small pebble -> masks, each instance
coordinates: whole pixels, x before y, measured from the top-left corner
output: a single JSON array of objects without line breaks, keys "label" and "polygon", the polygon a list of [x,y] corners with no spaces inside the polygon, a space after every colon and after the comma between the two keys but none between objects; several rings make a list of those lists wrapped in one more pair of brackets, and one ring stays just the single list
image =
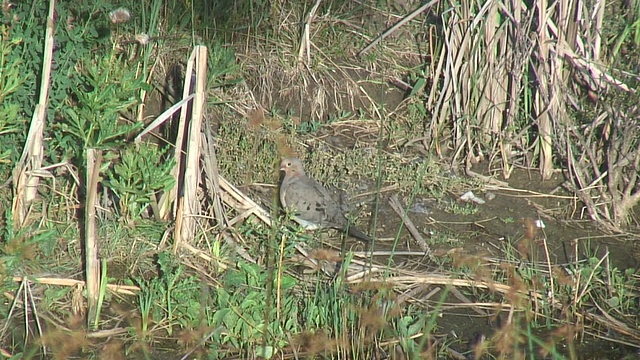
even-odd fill
[{"label": "small pebble", "polygon": [[411,206],[412,207],[408,210],[413,213],[418,213],[420,214],[429,215],[431,212],[425,203],[421,202],[416,202]]},{"label": "small pebble", "polygon": [[478,204],[485,204],[485,200],[476,196],[473,192],[469,191],[468,191],[460,197],[461,200],[470,202],[474,202]]}]

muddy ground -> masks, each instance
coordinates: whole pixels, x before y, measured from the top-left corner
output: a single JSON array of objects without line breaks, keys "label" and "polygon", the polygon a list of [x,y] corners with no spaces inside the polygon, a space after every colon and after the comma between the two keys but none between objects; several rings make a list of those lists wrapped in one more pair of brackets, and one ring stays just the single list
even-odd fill
[{"label": "muddy ground", "polygon": [[[506,248],[511,248],[522,261],[565,266],[572,262],[583,261],[589,257],[601,258],[609,251],[611,266],[623,270],[636,267],[638,261],[632,236],[607,234],[602,232],[589,220],[574,196],[562,186],[565,179],[561,169],[557,170],[552,179],[543,181],[537,169],[518,169],[507,179],[502,178],[500,169],[490,169],[487,162],[474,165],[473,172],[498,180],[498,185],[490,182],[468,189],[487,202],[473,205],[478,210],[472,214],[456,214],[444,210],[442,204],[427,196],[418,196],[408,206],[410,219],[427,242],[432,252],[438,256],[455,253],[457,258],[485,259],[494,265],[501,262]],[[410,200],[406,192],[391,190],[380,193],[379,205],[376,210],[374,196],[360,198],[358,194],[375,192],[375,179],[352,179],[360,185],[348,194],[360,201],[359,226],[378,237],[376,250],[391,249],[398,229],[402,228],[398,250],[420,251],[418,244],[389,205],[389,198],[397,194],[404,205]],[[439,323],[438,333],[457,338],[471,347],[479,338],[491,336],[502,324],[505,313],[484,312],[471,308],[448,310]],[[371,131],[335,131],[335,127],[315,135],[335,149],[348,152],[357,144],[368,142],[374,147],[377,140]],[[620,358],[635,353],[635,349],[616,345],[608,341],[591,338],[583,339],[578,350],[580,359]],[[402,111],[403,92],[386,88],[368,89],[380,100],[389,111]],[[443,269],[426,258],[419,261],[412,258],[412,267],[417,270],[432,270],[436,272]],[[295,108],[310,109],[312,105],[279,98],[275,103],[279,105],[295,103],[294,115],[309,119],[313,114],[298,112]],[[447,195],[448,200],[464,206],[464,201],[459,199],[466,189],[457,189]],[[322,235],[325,240],[340,249],[340,236],[335,233]],[[350,238],[352,250],[365,250],[366,246]],[[451,170],[450,176],[466,176],[463,169]],[[452,303],[462,302],[455,295],[446,299]],[[420,149],[414,154],[423,155],[430,150]],[[355,114],[360,110],[356,107],[347,109]],[[375,224],[372,215],[373,211],[377,213]],[[403,257],[397,257],[394,261],[403,262]],[[443,233],[447,240],[442,242]]]},{"label": "muddy ground", "polygon": [[[498,180],[494,183],[486,182],[469,189],[456,189],[446,194],[445,200],[465,207],[460,197],[466,191],[472,191],[486,203],[472,205],[477,210],[472,214],[461,214],[446,210],[441,201],[421,195],[410,201],[406,189],[387,189],[379,194],[379,206],[375,206],[376,181],[372,178],[354,177],[351,182],[359,185],[350,189],[349,194],[358,204],[358,227],[377,237],[376,250],[387,250],[392,248],[395,235],[401,228],[398,251],[422,251],[389,203],[389,199],[396,195],[409,210],[409,217],[436,256],[455,253],[456,257],[482,259],[492,265],[501,263],[506,248],[512,248],[523,261],[561,265],[595,256],[600,258],[609,251],[611,265],[622,270],[636,267],[635,248],[629,237],[608,235],[600,231],[588,220],[573,196],[561,186],[565,180],[562,171],[558,169],[552,179],[544,181],[536,169],[519,169],[514,171],[509,179],[502,178],[500,169],[490,169],[488,162],[474,165],[473,172]],[[365,84],[362,96],[355,98],[335,90],[336,97],[327,96],[322,104],[314,104],[312,95],[304,96],[305,91],[316,92],[317,88],[298,88],[295,94],[276,87],[266,88],[255,82],[251,87],[262,108],[291,116],[298,125],[305,121],[320,122],[339,117],[339,113],[370,113],[372,103],[379,102],[389,112],[402,112],[406,93],[388,83],[375,87],[365,81],[369,73],[345,72],[341,76],[355,75],[349,79],[342,78],[337,80]],[[462,344],[473,345],[478,338],[491,336],[501,325],[503,314],[469,308],[448,309],[439,321],[437,333],[460,339]],[[380,145],[376,133],[358,125],[358,120],[354,120],[343,126],[339,124],[320,126],[318,132],[302,135],[297,140],[325,144],[335,152],[350,152],[358,144],[368,143],[373,150]],[[635,350],[623,346],[617,347],[610,342],[593,339],[582,342],[580,359],[617,358]],[[248,183],[235,184],[267,207],[272,205],[277,189],[274,184],[258,191],[251,183],[252,176],[247,176]],[[443,271],[442,265],[433,262],[427,257],[418,260],[411,256],[411,266],[418,271]],[[341,235],[335,232],[317,234],[327,245],[340,249]],[[428,156],[431,149],[421,148],[418,140],[411,152],[418,158]],[[366,250],[366,246],[353,239],[346,239],[353,251]],[[225,117],[219,114],[211,114],[210,120],[218,129]],[[449,176],[466,177],[465,171],[459,167],[450,170]],[[386,143],[385,151],[393,151],[398,148],[392,139]],[[449,296],[450,303],[461,303],[459,298]],[[401,256],[394,259],[398,264],[407,259]],[[440,160],[444,163],[448,161],[445,154]],[[267,127],[263,131],[275,131]]]}]

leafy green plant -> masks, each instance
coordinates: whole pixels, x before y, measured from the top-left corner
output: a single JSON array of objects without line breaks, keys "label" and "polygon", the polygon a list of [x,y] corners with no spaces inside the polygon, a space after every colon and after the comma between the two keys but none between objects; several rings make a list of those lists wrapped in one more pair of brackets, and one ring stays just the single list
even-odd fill
[{"label": "leafy green plant", "polygon": [[303,122],[296,126],[292,124],[285,124],[292,127],[298,135],[303,135],[312,133],[317,132],[322,126],[349,119],[354,115],[350,112],[346,111],[341,111],[340,113],[332,115],[328,118],[326,122],[314,121],[312,120]]},{"label": "leafy green plant", "polygon": [[83,73],[82,82],[72,91],[77,100],[76,106],[65,109],[65,120],[59,124],[62,134],[58,140],[64,149],[71,150],[77,155],[83,155],[85,148],[111,149],[123,143],[127,136],[133,131],[143,126],[141,122],[123,123],[119,120],[119,115],[128,111],[140,103],[139,94],[141,89],[151,90],[149,86],[138,75],[136,69],[125,63],[114,56],[106,56],[93,61],[87,61],[82,67]]},{"label": "leafy green plant", "polygon": [[208,71],[209,81],[209,87],[219,87],[231,85],[242,82],[240,78],[234,80],[234,77],[239,76],[239,68],[236,62],[236,56],[233,50],[227,47],[222,46],[219,42],[215,42],[210,46],[208,63],[209,65]]},{"label": "leafy green plant", "polygon": [[148,208],[152,204],[157,193],[170,190],[175,184],[175,180],[170,172],[176,161],[172,159],[164,160],[163,152],[156,146],[152,144],[129,145],[120,152],[119,161],[107,170],[105,186],[112,190],[118,198],[120,214],[127,218],[139,218]]},{"label": "leafy green plant", "polygon": [[[612,49],[611,53],[611,57],[614,58],[618,56],[622,47],[627,43],[632,43],[636,48],[640,42],[640,18],[636,18],[632,23],[628,22],[625,23],[624,30],[620,34],[616,36],[611,47]],[[636,11],[640,10],[640,9],[636,9]]]},{"label": "leafy green plant", "polygon": [[506,218],[501,218],[499,219],[502,223],[507,224],[511,224],[515,223],[515,219],[512,217],[504,217]]},{"label": "leafy green plant", "polygon": [[465,203],[461,204],[454,200],[450,200],[444,204],[444,210],[452,214],[459,215],[472,215],[478,212],[478,207],[470,203]]},{"label": "leafy green plant", "polygon": [[408,357],[412,358],[420,354],[420,350],[417,343],[412,339],[421,333],[425,327],[426,321],[425,316],[421,316],[418,314],[413,314],[411,315],[405,315],[398,318],[395,322],[395,327],[398,333],[400,340],[400,345],[405,353],[411,355]]},{"label": "leafy green plant", "polygon": [[153,306],[155,301],[159,301],[161,298],[161,290],[160,292],[161,283],[157,278],[153,278],[150,280],[146,280],[139,278],[136,280],[140,289],[138,295],[138,306],[140,310],[141,318],[141,333],[145,335],[148,331],[152,313],[151,312],[154,308]]},{"label": "leafy green plant", "polygon": [[158,263],[160,267],[161,275],[161,280],[163,285],[160,289],[165,305],[164,310],[166,318],[170,325],[167,330],[170,336],[172,326],[177,325],[183,327],[199,325],[201,311],[199,299],[200,295],[200,287],[197,279],[193,276],[188,276],[184,274],[184,267],[176,262],[174,258],[165,253],[158,254]]},{"label": "leafy green plant", "polygon": [[308,122],[303,122],[296,126],[295,127],[295,131],[300,135],[313,133],[318,131],[324,124],[322,122],[316,121],[306,121]]},{"label": "leafy green plant", "polygon": [[[12,38],[6,38],[2,35],[0,38],[0,136],[3,146],[0,150],[0,174],[4,174],[8,171],[10,163],[16,159],[19,155],[19,144],[23,141],[25,130],[25,120],[22,114],[20,105],[11,95],[20,90],[25,82],[28,78],[21,71],[22,63],[22,59],[15,56],[17,52],[17,48],[22,41],[22,39],[16,37]],[[0,32],[6,32],[6,27],[0,25]]]},{"label": "leafy green plant", "polygon": [[156,323],[163,322],[169,323],[166,328],[169,335],[173,334],[174,326],[178,326],[182,328],[198,326],[201,310],[199,299],[200,287],[196,278],[184,275],[184,267],[176,263],[175,259],[165,253],[159,253],[157,262],[161,272],[160,276],[148,280],[138,279],[137,281],[141,289],[138,299],[142,320],[142,334],[147,334],[151,320]]},{"label": "leafy green plant", "polygon": [[[2,221],[2,226],[0,229],[0,262],[0,274],[12,274],[21,272],[28,265],[35,265],[36,256],[43,255],[41,256],[48,257],[53,255],[56,241],[56,231],[43,227],[38,229],[34,228],[27,228],[16,230],[13,224],[11,211],[7,210]],[[11,279],[0,276],[1,281],[7,280],[11,281]]]},{"label": "leafy green plant", "polygon": [[[110,36],[107,14],[111,7],[110,3],[102,1],[87,3],[60,3],[56,4],[57,23],[55,39],[54,68],[51,75],[51,91],[49,95],[49,108],[53,110],[47,112],[49,121],[53,121],[59,112],[66,104],[71,91],[77,84],[75,78],[77,71],[75,67],[79,59],[88,59],[92,57],[97,48],[110,49]],[[8,18],[6,32],[13,38],[21,39],[19,50],[11,55],[10,60],[21,59],[22,63],[20,69],[21,75],[25,81],[24,86],[14,94],[13,101],[19,104],[25,117],[31,117],[37,98],[33,96],[38,85],[37,83],[42,66],[44,43],[43,45],[48,9],[48,1],[35,1],[31,2],[17,2],[4,13]]]},{"label": "leafy green plant", "polygon": [[[297,283],[295,278],[288,276],[282,276],[272,288],[279,288],[281,302],[279,310],[274,302],[276,293],[269,295],[265,286],[272,276],[258,265],[240,261],[236,269],[229,269],[225,274],[221,285],[214,290],[214,306],[217,310],[210,317],[210,326],[224,326],[226,331],[213,336],[212,349],[220,358],[224,357],[222,349],[225,344],[231,345],[238,350],[266,355],[285,345],[288,341],[287,334],[299,332],[300,326],[297,316],[298,312],[298,298],[295,294],[294,288]],[[268,340],[266,344],[262,343],[264,339]]]}]

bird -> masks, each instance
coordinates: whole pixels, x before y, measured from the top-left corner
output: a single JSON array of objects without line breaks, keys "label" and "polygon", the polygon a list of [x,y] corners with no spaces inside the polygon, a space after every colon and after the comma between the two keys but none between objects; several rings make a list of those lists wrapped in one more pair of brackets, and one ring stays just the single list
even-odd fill
[{"label": "bird", "polygon": [[328,190],[315,180],[307,176],[300,160],[296,158],[284,158],[280,164],[280,171],[284,172],[284,177],[280,186],[279,196],[282,207],[293,215],[293,220],[307,230],[313,230],[327,228],[334,228],[345,232],[349,235],[362,241],[371,242],[373,238],[359,230],[346,218],[339,203],[333,198]]}]

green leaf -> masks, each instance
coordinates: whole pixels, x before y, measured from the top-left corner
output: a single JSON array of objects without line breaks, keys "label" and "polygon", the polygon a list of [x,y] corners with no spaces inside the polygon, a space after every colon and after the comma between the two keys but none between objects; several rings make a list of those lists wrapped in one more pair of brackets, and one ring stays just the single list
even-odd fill
[{"label": "green leaf", "polygon": [[274,347],[270,346],[258,346],[255,348],[255,352],[258,357],[260,357],[268,359],[272,358],[274,356],[276,351]]},{"label": "green leaf", "polygon": [[620,301],[619,297],[615,296],[613,297],[612,297],[606,301],[609,306],[613,308],[618,308],[616,307],[620,306]]},{"label": "green leaf", "polygon": [[425,320],[421,319],[417,321],[416,321],[408,327],[406,336],[412,336],[418,334],[424,327],[424,321]]}]

